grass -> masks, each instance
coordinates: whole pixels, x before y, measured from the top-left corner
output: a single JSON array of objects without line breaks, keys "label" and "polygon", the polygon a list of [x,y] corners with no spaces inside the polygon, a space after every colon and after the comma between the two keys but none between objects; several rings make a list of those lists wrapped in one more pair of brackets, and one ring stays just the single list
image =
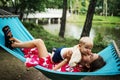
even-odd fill
[{"label": "grass", "polygon": [[34,38],[39,38],[43,39],[49,52],[51,51],[53,47],[60,47],[64,46],[68,47],[69,46],[70,47],[78,43],[79,41],[75,39],[65,38],[61,38],[57,36],[51,34],[44,30],[42,26],[31,23],[24,22],[23,25],[24,23],[24,25],[32,35]]},{"label": "grass", "polygon": [[[120,25],[120,17],[108,16],[107,17],[103,16],[94,15],[93,19],[92,23],[93,21],[93,25],[98,25],[107,26],[105,25],[109,26],[113,26]],[[67,18],[67,22],[71,22],[69,23],[73,22],[71,23],[77,23],[83,25],[84,25],[85,19],[86,19],[86,15],[71,15],[71,16]]]}]

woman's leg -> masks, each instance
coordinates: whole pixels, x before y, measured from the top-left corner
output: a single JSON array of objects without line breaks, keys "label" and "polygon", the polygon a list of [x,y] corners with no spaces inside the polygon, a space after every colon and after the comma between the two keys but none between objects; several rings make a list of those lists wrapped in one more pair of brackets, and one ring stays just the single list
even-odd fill
[{"label": "woman's leg", "polygon": [[19,43],[23,42],[19,40],[13,37],[8,40]]},{"label": "woman's leg", "polygon": [[38,56],[40,57],[44,57],[48,56],[48,52],[43,40],[39,39],[37,39],[30,41],[24,42],[20,42],[20,41],[16,39],[18,41],[15,41],[12,45],[12,47],[21,48],[32,48],[37,47],[38,51]]}]

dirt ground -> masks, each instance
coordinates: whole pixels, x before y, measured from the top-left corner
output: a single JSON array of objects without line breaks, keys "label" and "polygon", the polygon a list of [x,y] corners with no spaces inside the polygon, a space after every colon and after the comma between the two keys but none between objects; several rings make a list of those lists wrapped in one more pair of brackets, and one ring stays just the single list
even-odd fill
[{"label": "dirt ground", "polygon": [[[30,68],[28,71],[27,69],[24,64],[24,63],[19,60],[18,59],[14,57],[10,54],[1,48],[0,49],[0,80],[50,80],[50,79],[46,77],[39,71],[34,68]],[[116,76],[107,76],[101,77],[99,76],[100,77],[96,76],[85,77],[81,80],[120,80],[120,75]]]}]

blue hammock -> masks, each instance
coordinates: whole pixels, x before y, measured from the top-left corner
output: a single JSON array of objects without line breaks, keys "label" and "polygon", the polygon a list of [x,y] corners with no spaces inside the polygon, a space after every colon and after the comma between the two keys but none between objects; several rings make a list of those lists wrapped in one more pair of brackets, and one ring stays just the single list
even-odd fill
[{"label": "blue hammock", "polygon": [[[44,74],[44,75],[53,80],[78,80],[83,77],[86,76],[100,76],[115,75],[120,75],[120,58],[117,53],[115,46],[112,42],[111,44],[107,46],[104,50],[100,51],[99,54],[103,57],[107,64],[102,68],[97,71],[93,72],[62,72],[50,70],[42,67],[38,65],[39,66],[35,66],[35,68]],[[2,28],[7,25],[9,25],[11,29],[13,34],[15,35],[13,36],[21,40],[22,41],[28,41],[34,39],[31,35],[23,25],[18,18],[19,17],[6,17],[8,18],[3,17],[5,18],[0,18],[0,46],[11,54],[16,57],[23,62],[25,62],[26,58],[25,60],[24,55],[19,48],[18,48],[11,50],[5,47],[4,44],[4,35],[2,31]]]}]

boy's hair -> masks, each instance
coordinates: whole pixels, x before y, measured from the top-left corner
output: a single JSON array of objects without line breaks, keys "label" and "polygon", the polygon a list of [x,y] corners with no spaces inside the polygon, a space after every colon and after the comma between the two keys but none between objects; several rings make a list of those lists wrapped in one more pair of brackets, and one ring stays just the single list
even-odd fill
[{"label": "boy's hair", "polygon": [[83,37],[79,40],[79,44],[91,43],[93,46],[93,40],[89,37]]},{"label": "boy's hair", "polygon": [[106,63],[102,57],[101,56],[97,56],[99,57],[91,63],[90,66],[89,70],[90,72],[95,71],[103,67]]}]

